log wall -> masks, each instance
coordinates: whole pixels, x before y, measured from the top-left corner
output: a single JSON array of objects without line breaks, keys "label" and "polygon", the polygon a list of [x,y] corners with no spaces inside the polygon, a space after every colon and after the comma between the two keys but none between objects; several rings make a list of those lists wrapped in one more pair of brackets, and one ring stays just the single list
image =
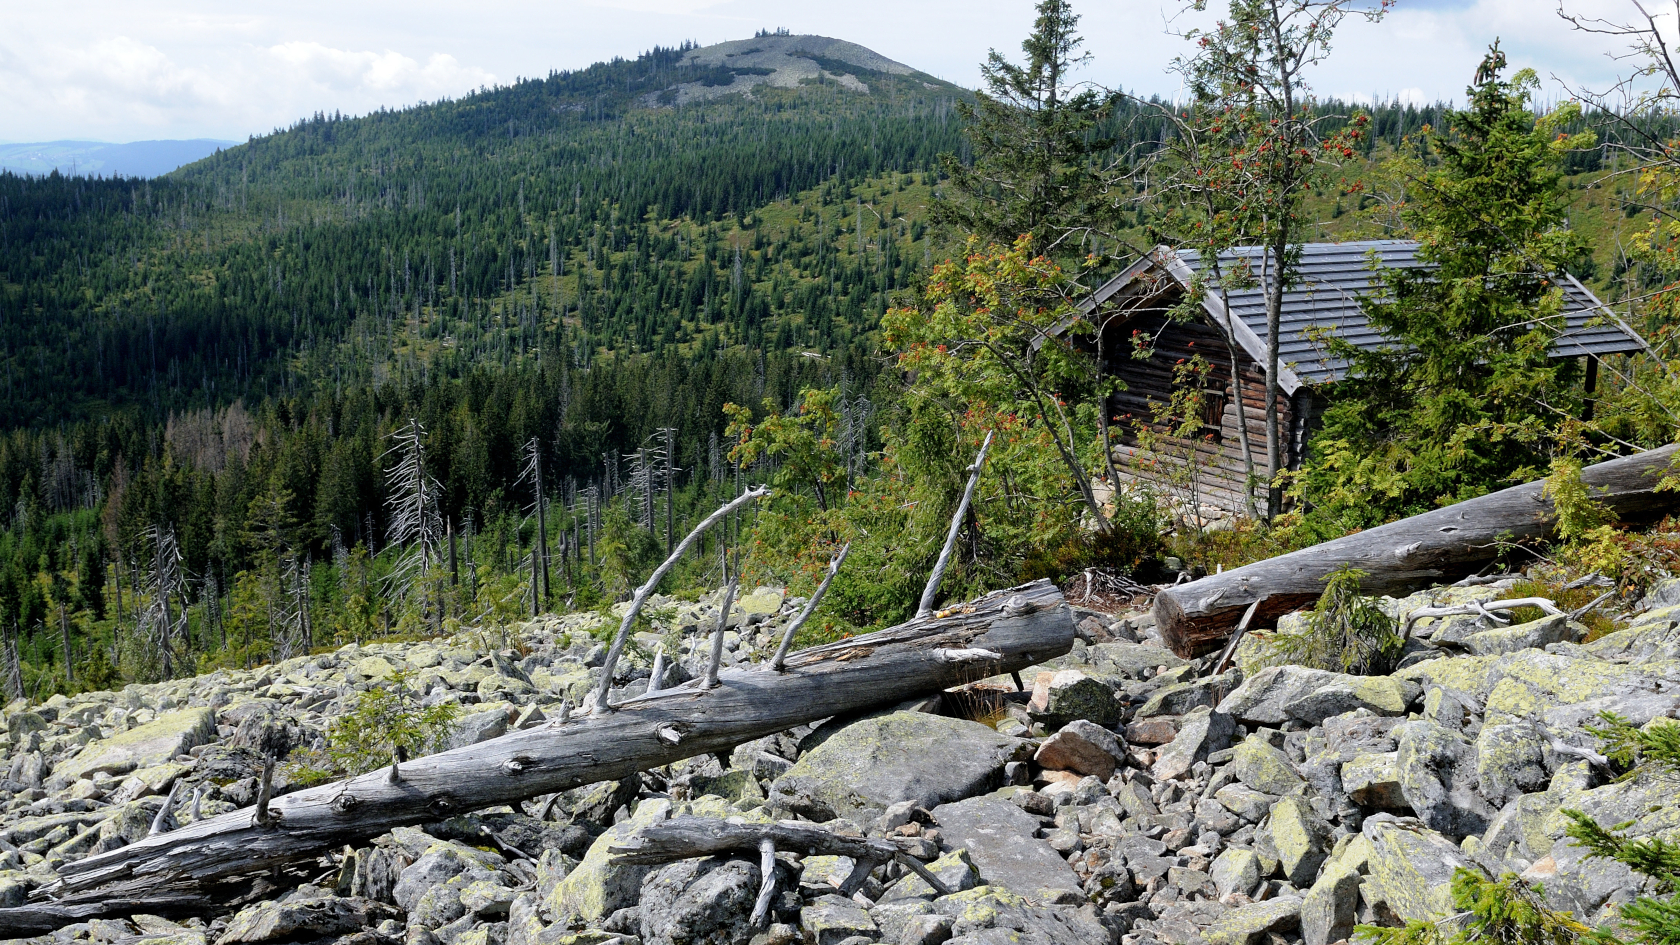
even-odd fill
[{"label": "log wall", "polygon": [[[1110,398],[1109,411],[1115,442],[1114,459],[1121,474],[1157,485],[1167,485],[1182,500],[1241,513],[1247,508],[1243,496],[1245,471],[1228,347],[1217,328],[1203,320],[1186,323],[1172,323],[1165,308],[1151,307],[1110,323],[1103,344],[1103,372],[1122,381],[1127,387]],[[1198,355],[1210,363],[1207,386],[1222,402],[1217,424],[1193,441],[1171,436],[1158,443],[1154,452],[1140,446],[1139,429],[1165,430],[1156,420],[1158,406],[1169,405],[1175,381],[1175,367]],[[1248,431],[1256,475],[1263,483],[1269,476],[1265,451],[1264,371],[1244,352],[1238,352]],[[1296,466],[1311,426],[1295,417],[1304,404],[1284,397],[1281,420],[1286,437],[1285,468]],[[1144,361],[1132,357],[1134,331],[1156,338],[1153,356]],[[1192,476],[1182,472],[1193,449],[1196,468]],[[1254,491],[1263,506],[1264,486]]]}]

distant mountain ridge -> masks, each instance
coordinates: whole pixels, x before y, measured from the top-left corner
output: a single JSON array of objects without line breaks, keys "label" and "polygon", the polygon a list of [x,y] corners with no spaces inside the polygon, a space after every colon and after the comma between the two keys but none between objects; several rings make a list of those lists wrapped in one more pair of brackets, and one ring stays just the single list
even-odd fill
[{"label": "distant mountain ridge", "polygon": [[235,145],[239,142],[208,139],[156,140],[116,143],[72,140],[26,143],[0,144],[0,169],[22,174],[45,176],[56,170],[65,175],[141,177],[145,178],[158,177]]}]

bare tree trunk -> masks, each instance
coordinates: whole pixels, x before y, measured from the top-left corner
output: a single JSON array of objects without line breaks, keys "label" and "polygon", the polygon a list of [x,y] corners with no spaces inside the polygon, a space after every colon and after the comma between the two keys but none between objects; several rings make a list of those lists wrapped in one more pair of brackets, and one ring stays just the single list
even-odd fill
[{"label": "bare tree trunk", "polygon": [[72,642],[66,606],[61,602],[58,607],[62,638],[64,663],[67,682],[74,683],[75,679],[73,660]]}]

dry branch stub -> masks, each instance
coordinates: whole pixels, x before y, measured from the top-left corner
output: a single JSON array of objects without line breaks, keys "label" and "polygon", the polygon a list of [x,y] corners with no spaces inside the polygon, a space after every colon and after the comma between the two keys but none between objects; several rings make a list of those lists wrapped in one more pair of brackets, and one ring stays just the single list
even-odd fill
[{"label": "dry branch stub", "polygon": [[761,664],[724,670],[715,689],[702,689],[697,681],[625,701],[604,717],[579,716],[403,763],[400,781],[390,782],[388,769],[273,798],[261,822],[248,807],[61,866],[57,883],[34,891],[35,905],[0,910],[0,928],[42,930],[92,916],[179,909],[230,896],[243,880],[389,831],[488,807],[509,804],[716,751],[826,717],[878,708],[1044,662],[1071,650],[1075,629],[1070,609],[1053,583],[1040,581],[992,594],[891,628],[790,654],[781,673]]},{"label": "dry branch stub", "polygon": [[[1164,641],[1180,657],[1189,658],[1219,648],[1246,609],[1263,598],[1250,628],[1274,626],[1279,616],[1315,602],[1323,593],[1325,576],[1346,565],[1367,572],[1361,586],[1367,594],[1403,595],[1437,582],[1451,581],[1494,559],[1504,543],[1550,538],[1556,525],[1555,509],[1543,493],[1543,483],[1537,480],[1294,552],[1162,590],[1155,598],[1154,613]],[[1656,491],[1680,446],[1672,445],[1586,467],[1581,476],[1599,502],[1620,520],[1642,518],[1680,504],[1680,494]]]}]

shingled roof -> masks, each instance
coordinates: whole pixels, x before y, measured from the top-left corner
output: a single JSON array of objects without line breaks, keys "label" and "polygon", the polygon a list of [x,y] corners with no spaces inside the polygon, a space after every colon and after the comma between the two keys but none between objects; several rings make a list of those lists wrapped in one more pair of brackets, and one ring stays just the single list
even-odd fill
[{"label": "shingled roof", "polygon": [[[1337,381],[1347,370],[1346,360],[1331,356],[1321,337],[1331,333],[1363,349],[1383,347],[1386,339],[1368,324],[1359,300],[1383,289],[1369,258],[1374,254],[1384,267],[1419,267],[1416,241],[1384,240],[1302,245],[1298,283],[1285,294],[1280,329],[1280,385],[1290,394],[1304,384],[1317,386]],[[1645,342],[1575,278],[1564,274],[1559,281],[1565,293],[1564,325],[1552,344],[1552,357],[1627,353],[1645,349]],[[1210,317],[1233,330],[1236,340],[1255,361],[1265,364],[1265,303],[1261,283],[1261,247],[1238,247],[1221,254],[1221,269],[1230,272],[1244,260],[1255,275],[1253,287],[1229,291],[1230,310],[1237,318],[1233,326],[1216,294],[1208,293],[1203,304]],[[1167,274],[1180,286],[1187,287],[1204,263],[1198,252],[1161,247],[1100,287],[1082,307],[1086,315],[1129,288]]]}]

